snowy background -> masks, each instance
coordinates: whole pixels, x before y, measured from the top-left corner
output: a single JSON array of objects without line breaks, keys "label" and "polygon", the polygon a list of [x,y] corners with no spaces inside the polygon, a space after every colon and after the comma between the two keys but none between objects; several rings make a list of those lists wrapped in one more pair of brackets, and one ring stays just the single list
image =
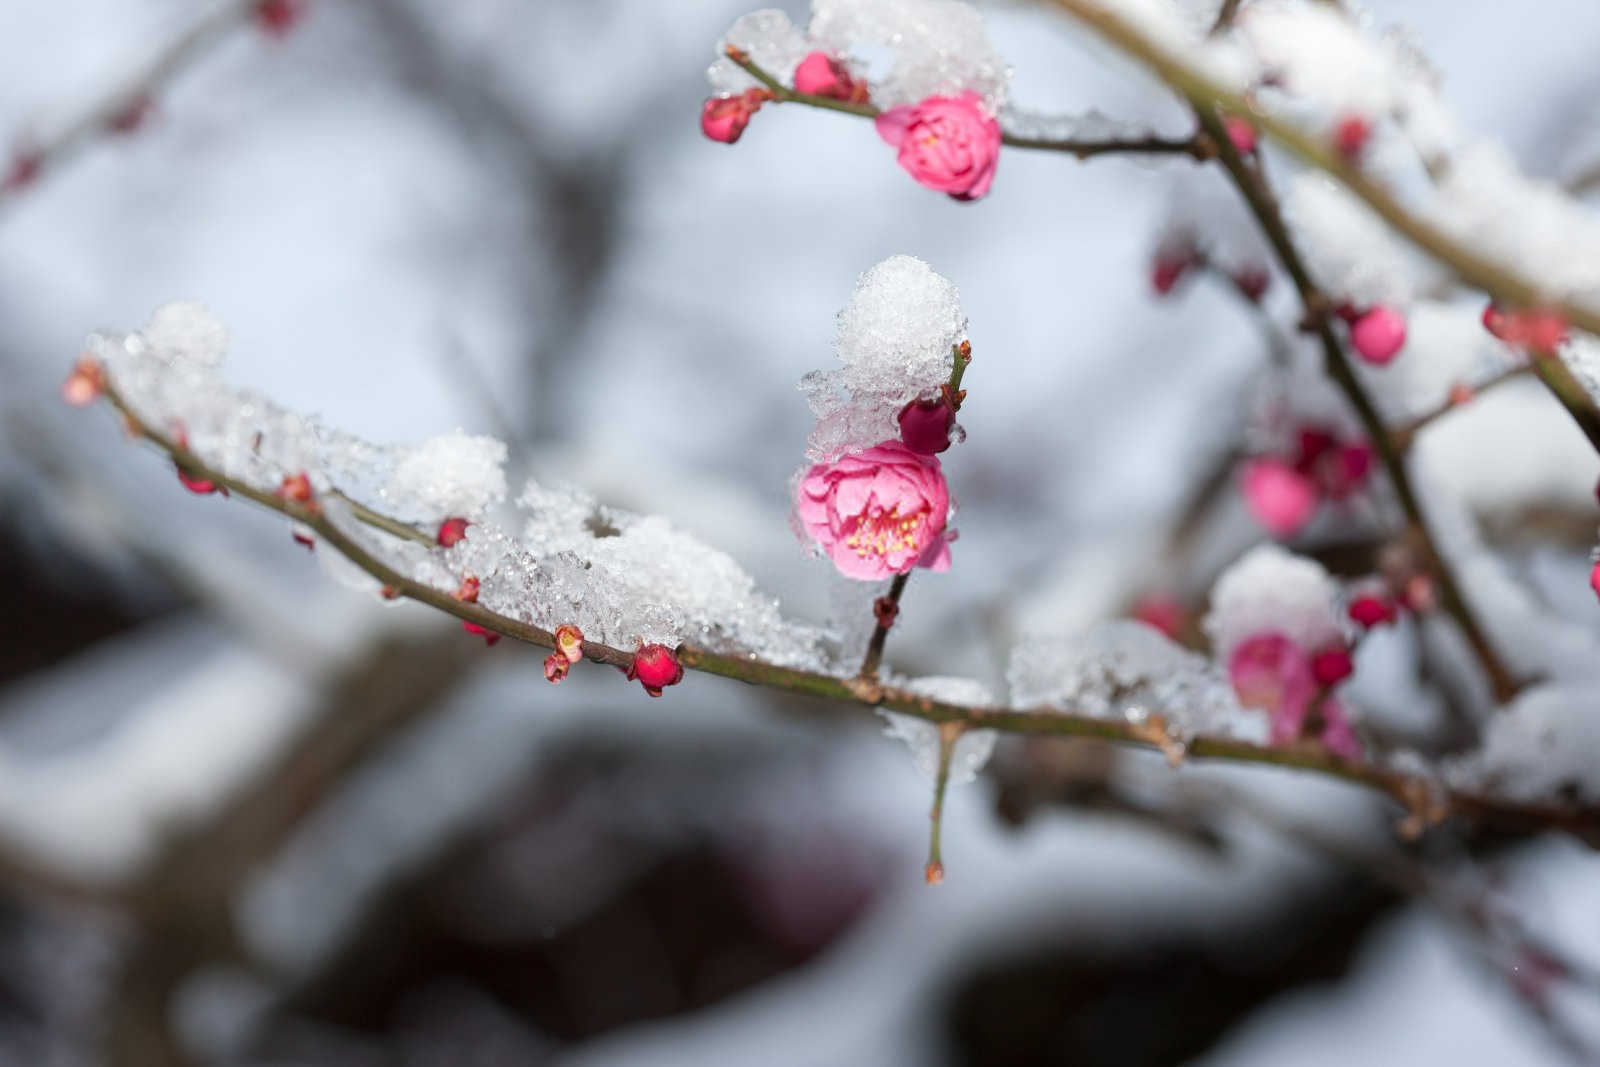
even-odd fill
[{"label": "snowy background", "polygon": [[[596,668],[551,689],[527,649],[483,649],[422,607],[384,608],[339,586],[267,516],[178,490],[169,467],[124,444],[112,419],[59,405],[58,384],[90,329],[137,327],[168,299],[203,301],[231,330],[230,379],[377,441],[413,441],[459,428],[513,441],[512,472],[581,483],[609,503],[664,515],[736,557],[795,614],[818,621],[867,602],[801,553],[787,525],[787,485],[813,423],[793,381],[830,361],[835,318],[861,272],[896,252],[922,257],[959,286],[974,348],[963,444],[947,461],[961,509],[953,570],[912,580],[888,656],[895,668],[998,680],[1012,636],[1123,612],[1189,490],[1231,446],[1267,347],[1233,296],[1209,285],[1158,303],[1146,279],[1151,254],[1173,213],[1237,210],[1193,164],[1006,152],[992,196],[964,206],[911,185],[865,121],[797,108],[769,108],[731,149],[695,129],[713,44],[746,5],[608,0],[318,0],[282,41],[245,27],[221,38],[163,93],[137,134],[94,144],[0,206],[0,858],[0,1064],[92,1064],[104,1044],[123,1062],[564,1064],[1072,1062],[1089,1064],[1562,1063],[1563,1039],[1459,921],[1223,802],[1208,787],[1243,792],[1285,819],[1321,825],[1366,858],[1387,847],[1387,815],[1365,794],[1280,772],[1164,767],[1095,750],[1011,750],[949,802],[944,887],[921,884],[928,785],[875,722],[698,676],[655,702]],[[1389,0],[1373,16],[1410,27],[1465,124],[1500,139],[1531,174],[1567,178],[1594,162],[1600,9],[1582,0],[1527,5]],[[205,8],[188,0],[59,0],[0,5],[0,130],[19,142],[77,112]],[[1099,110],[1183,134],[1183,113],[1146,78],[1047,11],[986,8],[991,37],[1016,69],[1012,101],[1042,111]],[[1504,848],[1489,840],[1453,844],[1485,861],[1501,897],[1579,960],[1600,961],[1599,859],[1564,838]],[[1561,493],[1595,480],[1543,448],[1527,462]],[[1582,554],[1550,550],[1520,563],[1582,587]],[[1600,1038],[1593,988],[1560,1004],[1566,1024]],[[136,884],[132,907],[102,896]]]}]

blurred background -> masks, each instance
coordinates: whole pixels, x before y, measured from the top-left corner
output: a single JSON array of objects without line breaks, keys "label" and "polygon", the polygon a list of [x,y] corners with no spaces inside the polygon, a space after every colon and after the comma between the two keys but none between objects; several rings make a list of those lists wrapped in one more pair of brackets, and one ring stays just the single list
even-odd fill
[{"label": "blurred background", "polygon": [[[794,380],[832,361],[833,320],[861,271],[895,252],[918,255],[960,286],[974,344],[965,443],[947,461],[962,510],[954,570],[911,582],[888,658],[897,669],[997,680],[1015,633],[1117,614],[1158,581],[1192,601],[1205,585],[1150,563],[1237,442],[1249,385],[1268,359],[1260,328],[1222,286],[1156,301],[1147,266],[1175,214],[1236,210],[1192,164],[1006,153],[992,197],[961,205],[911,185],[864,121],[798,108],[767,108],[732,148],[702,139],[696,121],[715,42],[745,3],[614,0],[311,0],[285,33],[238,18],[198,42],[131,132],[91,140],[0,202],[0,1065],[515,1064],[1537,1064],[1585,1061],[1600,1030],[1599,994],[1574,961],[1600,963],[1599,860],[1569,839],[1432,841],[1422,857],[1393,848],[1391,814],[1360,792],[1280,771],[1166,767],[1083,743],[1004,743],[987,773],[949,799],[943,887],[922,884],[929,785],[875,720],[699,676],[654,702],[600,670],[546,686],[537,655],[507,643],[490,650],[419,606],[384,607],[342,587],[269,516],[175,487],[170,467],[125,444],[111,418],[63,408],[56,392],[87,331],[136,328],[169,299],[203,301],[231,330],[230,378],[376,441],[414,441],[459,427],[512,441],[514,474],[570,479],[618,506],[663,513],[737,558],[794,613],[822,620],[849,600],[788,531],[786,485],[812,424]],[[1498,137],[1529,172],[1564,179],[1594,163],[1600,8],[1586,0],[1526,5],[1380,0],[1373,17],[1408,27],[1467,125]],[[0,134],[25,155],[215,9],[196,0],[14,0],[0,6]],[[1016,4],[985,8],[992,37],[1016,68],[1013,101],[1041,111],[1090,109],[1186,133],[1184,114],[1153,83],[1047,10]],[[1581,575],[1593,517],[1567,547],[1520,558],[1529,574]],[[1209,537],[1220,562],[1256,536],[1225,506]],[[1281,281],[1267,305],[1293,322]]]}]

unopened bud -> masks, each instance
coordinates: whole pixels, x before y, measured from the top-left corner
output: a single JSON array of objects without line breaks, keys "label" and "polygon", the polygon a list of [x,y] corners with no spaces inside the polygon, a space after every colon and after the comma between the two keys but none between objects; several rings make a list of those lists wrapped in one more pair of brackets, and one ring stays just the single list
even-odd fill
[{"label": "unopened bud", "polygon": [[437,544],[448,549],[466,537],[466,528],[472,524],[466,519],[461,517],[448,517],[439,526],[436,537]]},{"label": "unopened bud", "polygon": [[651,697],[660,697],[664,688],[678,683],[682,679],[684,672],[672,650],[659,643],[639,646],[627,675],[631,680],[638,680]]}]

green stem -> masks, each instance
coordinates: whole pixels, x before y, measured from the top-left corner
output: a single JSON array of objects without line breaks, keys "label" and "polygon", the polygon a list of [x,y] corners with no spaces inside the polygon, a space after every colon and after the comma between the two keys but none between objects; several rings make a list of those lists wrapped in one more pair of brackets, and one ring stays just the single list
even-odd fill
[{"label": "green stem", "polygon": [[925,867],[925,879],[930,886],[940,884],[944,877],[941,849],[942,817],[954,747],[965,729],[958,723],[946,723],[939,727],[939,759],[935,777],[933,802],[930,813],[930,831],[928,861]]}]

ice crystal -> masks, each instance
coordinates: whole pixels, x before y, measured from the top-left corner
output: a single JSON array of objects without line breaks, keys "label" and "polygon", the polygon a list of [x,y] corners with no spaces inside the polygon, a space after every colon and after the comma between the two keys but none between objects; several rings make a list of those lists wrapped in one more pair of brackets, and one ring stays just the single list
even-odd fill
[{"label": "ice crystal", "polygon": [[[918,769],[931,779],[936,777],[940,755],[940,727],[936,724],[910,715],[889,711],[879,711],[885,720],[885,734],[901,740],[907,745]],[[956,677],[928,676],[896,683],[901,687],[918,695],[949,704],[972,707],[994,706],[995,701],[987,687],[974,680]],[[950,785],[963,785],[972,782],[987,763],[995,746],[997,735],[992,729],[968,730],[962,733],[952,748],[949,775]]]}]

